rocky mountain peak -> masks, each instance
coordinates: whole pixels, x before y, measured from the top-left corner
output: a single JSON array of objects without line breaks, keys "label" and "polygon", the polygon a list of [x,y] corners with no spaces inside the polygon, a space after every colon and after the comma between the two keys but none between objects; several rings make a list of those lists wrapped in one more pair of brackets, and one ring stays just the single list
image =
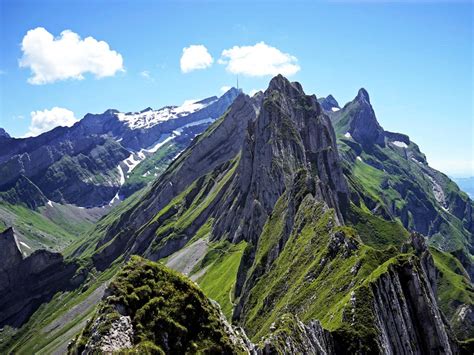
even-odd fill
[{"label": "rocky mountain peak", "polygon": [[13,229],[11,227],[0,233],[0,270],[5,270],[12,267],[16,265],[22,261],[22,255]]},{"label": "rocky mountain peak", "polygon": [[321,106],[325,111],[330,112],[334,112],[339,111],[340,107],[339,104],[335,98],[331,95],[331,94],[324,98],[319,98],[318,101]]},{"label": "rocky mountain peak", "polygon": [[356,101],[357,100],[360,102],[365,102],[368,104],[370,104],[370,98],[368,93],[365,88],[360,88],[356,97]]},{"label": "rocky mountain peak", "polygon": [[385,146],[385,136],[384,131],[378,122],[370,101],[369,95],[365,89],[361,88],[354,100],[345,106],[344,109],[352,118],[350,122],[348,131],[354,139],[363,145],[368,146],[375,144],[382,146]]},{"label": "rocky mountain peak", "polygon": [[267,89],[264,94],[266,98],[272,91],[276,91],[284,93],[289,96],[292,97],[299,95],[304,94],[301,84],[297,82],[291,82],[286,78],[280,74],[279,74],[273,78],[272,78]]}]

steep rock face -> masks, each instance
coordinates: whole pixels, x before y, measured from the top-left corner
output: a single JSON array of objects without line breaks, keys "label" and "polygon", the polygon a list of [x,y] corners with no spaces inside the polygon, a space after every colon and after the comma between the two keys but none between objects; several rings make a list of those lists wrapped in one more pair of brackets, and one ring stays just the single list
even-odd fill
[{"label": "steep rock face", "polygon": [[[242,93],[233,103],[224,117],[213,124],[203,135],[196,138],[188,149],[181,154],[170,166],[167,170],[152,186],[149,191],[138,204],[122,215],[119,222],[109,227],[105,235],[98,244],[97,248],[104,246],[94,257],[96,265],[106,266],[108,263],[127,250],[134,253],[142,254],[152,243],[156,230],[160,225],[160,221],[151,221],[156,214],[194,181],[226,164],[230,160],[236,157],[241,149],[246,127],[248,122],[255,119],[257,110],[257,102]],[[177,241],[165,250],[163,256],[167,256],[181,247],[185,240]]]},{"label": "steep rock face", "polygon": [[437,353],[451,354],[457,352],[457,347],[452,335],[437,305],[436,298],[436,272],[433,259],[427,248],[423,236],[413,233],[410,247],[414,249],[414,253],[418,258],[413,258],[401,263],[392,266],[371,285],[374,296],[374,308],[377,326],[380,331],[379,342],[381,350],[388,354],[411,353],[415,354],[426,353],[432,354]]},{"label": "steep rock face", "polygon": [[[200,137],[177,159],[154,185],[140,203],[121,217],[121,221],[107,230],[107,234],[96,247],[101,251],[94,256],[96,263],[105,265],[125,250],[142,255],[152,243],[157,229],[168,216],[175,213],[173,209],[161,218],[152,220],[157,213],[195,180],[200,187],[203,182],[200,178],[213,171],[217,174],[223,174],[231,166],[228,162],[241,151],[239,163],[235,172],[225,188],[186,233],[190,237],[206,220],[206,216],[216,218],[212,238],[226,237],[235,242],[241,240],[256,242],[263,226],[276,201],[284,191],[291,189],[297,176],[306,176],[308,188],[314,190],[316,196],[336,211],[338,221],[342,224],[344,211],[348,203],[348,191],[339,160],[334,132],[328,117],[323,113],[315,97],[305,95],[300,85],[279,76],[272,80],[263,98],[257,96],[251,99],[243,94],[237,98],[224,118]],[[152,259],[166,256],[183,246],[187,239],[171,239],[162,252],[154,253]],[[221,214],[226,210],[233,210],[232,214]],[[189,204],[196,194],[188,196]],[[257,107],[262,102],[262,107]]]},{"label": "steep rock face", "polygon": [[384,132],[377,120],[373,109],[370,103],[369,95],[366,90],[362,88],[359,91],[354,101],[349,104],[349,107],[343,109],[349,108],[352,112],[351,115],[353,118],[350,123],[348,131],[354,139],[363,145],[377,144],[381,146],[385,145],[384,136]]},{"label": "steep rock face", "polygon": [[323,329],[318,321],[311,321],[306,325],[293,315],[287,314],[280,318],[277,323],[272,325],[271,334],[263,340],[262,345],[258,352],[260,354],[275,354],[279,353],[288,354],[313,354],[317,355],[336,354],[337,352],[332,335],[327,330]]},{"label": "steep rock face", "polygon": [[280,75],[272,79],[264,94],[262,106],[257,119],[249,124],[236,177],[230,188],[232,192],[222,208],[224,210],[232,209],[234,213],[220,216],[216,224],[216,235],[228,234],[231,240],[238,241],[243,239],[256,243],[262,227],[279,197],[293,185],[297,175],[306,169],[308,179],[307,183],[328,206],[335,209],[338,219],[342,224],[344,211],[348,201],[348,191],[339,160],[334,132],[328,117],[323,114],[315,96],[306,96],[299,83],[291,83]]},{"label": "steep rock face", "polygon": [[0,201],[4,200],[5,201],[12,204],[18,204],[22,203],[32,209],[36,209],[37,207],[42,206],[46,204],[48,200],[44,195],[40,189],[29,179],[23,175],[20,175],[17,180],[14,186],[5,192],[0,195]]},{"label": "steep rock face", "polygon": [[0,234],[0,326],[9,325],[16,327],[21,326],[42,303],[48,301],[57,291],[69,289],[81,280],[81,276],[73,277],[78,265],[65,263],[60,253],[53,253],[43,250],[38,250],[26,258],[21,255],[13,229],[10,228]]},{"label": "steep rock face", "polygon": [[441,314],[436,305],[436,300],[425,274],[416,269],[416,264],[408,264],[398,268],[389,270],[386,274],[382,275],[373,286],[375,315],[377,316],[377,325],[381,332],[379,340],[381,349],[387,354],[411,353],[415,354],[428,353],[432,354],[437,353],[451,354],[456,352],[455,342],[449,336]]}]

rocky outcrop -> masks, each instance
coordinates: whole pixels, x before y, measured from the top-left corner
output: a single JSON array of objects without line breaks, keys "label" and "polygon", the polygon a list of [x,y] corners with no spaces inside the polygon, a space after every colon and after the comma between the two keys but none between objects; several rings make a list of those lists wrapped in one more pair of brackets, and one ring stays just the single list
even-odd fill
[{"label": "rocky outcrop", "polygon": [[436,298],[426,275],[416,261],[411,260],[402,265],[392,267],[375,282],[372,288],[374,295],[374,312],[376,316],[377,326],[380,331],[379,344],[384,353],[391,354],[407,353],[412,354],[451,354],[457,352],[456,344],[449,332],[447,325],[443,321],[443,317],[436,304]]},{"label": "rocky outcrop", "polygon": [[182,354],[194,353],[237,354],[250,350],[251,344],[242,331],[229,325],[216,303],[210,301],[194,283],[161,264],[151,262],[134,256],[110,285],[102,301],[93,317],[82,332],[69,347],[69,354],[94,354],[98,352],[120,351],[128,349],[135,353]]},{"label": "rocky outcrop", "polygon": [[417,257],[412,257],[393,264],[372,284],[372,290],[374,297],[373,307],[376,318],[376,324],[380,332],[378,341],[381,351],[387,354],[398,354],[402,353],[409,354],[452,354],[458,352],[458,348],[447,324],[437,305],[436,296],[436,271],[432,257],[428,250],[423,236],[417,233],[413,233],[409,244],[405,244],[402,248],[403,253],[412,249]]},{"label": "rocky outcrop", "polygon": [[107,326],[108,330],[102,335],[99,328],[109,321],[101,317],[97,317],[91,327],[91,334],[90,338],[86,344],[84,349],[81,354],[95,354],[96,352],[105,353],[111,353],[125,350],[133,347],[133,338],[134,334],[133,325],[129,316],[120,315],[118,318],[111,320]]},{"label": "rocky outcrop", "polygon": [[373,109],[370,103],[369,95],[365,89],[361,88],[356,97],[352,102],[344,107],[344,110],[348,110],[352,111],[350,114],[352,118],[348,131],[353,138],[362,145],[369,145],[376,144],[381,146],[385,146],[385,137],[383,129],[379,124],[377,120]]},{"label": "rocky outcrop", "polygon": [[337,101],[332,95],[328,95],[327,97],[318,99],[318,102],[321,106],[326,112],[335,112],[339,110],[341,108],[340,107]]},{"label": "rocky outcrop", "polygon": [[57,291],[71,289],[82,280],[81,274],[74,277],[77,269],[77,265],[64,262],[62,255],[40,249],[24,259],[19,249],[13,229],[10,228],[0,234],[0,327],[7,325],[19,328],[41,304],[48,301]]},{"label": "rocky outcrop", "polygon": [[297,316],[286,314],[279,319],[276,323],[271,325],[271,333],[262,342],[262,346],[258,349],[258,353],[267,355],[274,354],[313,354],[317,355],[336,354],[336,348],[333,337],[330,332],[322,328],[319,321],[313,320],[305,324],[299,320]]}]

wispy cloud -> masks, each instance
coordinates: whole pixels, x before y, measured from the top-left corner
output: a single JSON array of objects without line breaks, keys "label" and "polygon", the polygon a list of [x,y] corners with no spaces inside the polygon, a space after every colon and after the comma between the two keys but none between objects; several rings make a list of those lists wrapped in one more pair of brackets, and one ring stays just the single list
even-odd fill
[{"label": "wispy cloud", "polygon": [[151,73],[151,72],[147,70],[144,70],[140,72],[139,75],[146,80],[153,82],[155,81],[155,79]]}]

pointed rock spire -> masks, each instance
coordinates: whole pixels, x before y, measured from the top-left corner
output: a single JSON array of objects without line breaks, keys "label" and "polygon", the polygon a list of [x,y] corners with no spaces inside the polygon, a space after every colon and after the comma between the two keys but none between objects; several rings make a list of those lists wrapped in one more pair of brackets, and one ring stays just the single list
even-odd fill
[{"label": "pointed rock spire", "polygon": [[360,88],[356,97],[356,100],[360,101],[364,101],[369,104],[370,104],[370,98],[368,93],[365,88]]},{"label": "pointed rock spire", "polygon": [[4,271],[13,267],[19,264],[23,260],[22,255],[20,250],[18,244],[13,228],[10,227],[0,234],[0,271]]},{"label": "pointed rock spire", "polygon": [[353,101],[345,107],[351,118],[348,131],[354,139],[363,145],[368,145],[377,144],[381,146],[385,146],[385,134],[383,129],[378,122],[374,111],[370,103],[370,98],[368,92],[362,87]]}]

